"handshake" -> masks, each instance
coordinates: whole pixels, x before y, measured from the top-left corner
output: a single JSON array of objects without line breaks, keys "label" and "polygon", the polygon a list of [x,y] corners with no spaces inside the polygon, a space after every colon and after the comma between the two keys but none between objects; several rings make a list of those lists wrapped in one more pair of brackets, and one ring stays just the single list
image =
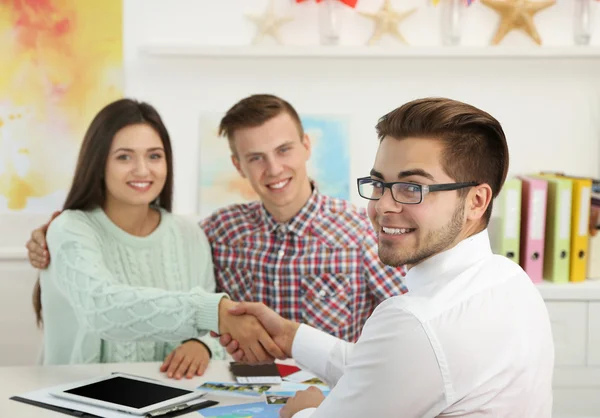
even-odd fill
[{"label": "handshake", "polygon": [[220,343],[235,360],[252,364],[271,363],[276,359],[283,360],[292,357],[292,346],[299,324],[295,322],[285,319],[261,303],[242,302],[238,303],[223,297],[219,305],[219,334],[211,332],[212,337],[219,338]]},{"label": "handshake", "polygon": [[[254,364],[273,362],[275,358],[283,360],[292,356],[292,345],[298,329],[300,325],[295,322],[285,319],[261,303],[235,303],[223,297],[219,306],[219,327],[220,335],[210,332],[215,337],[219,337],[221,344],[235,360]],[[298,412],[305,409],[318,407],[325,399],[324,395],[317,387],[311,387],[305,390],[297,392],[295,396],[289,399],[286,404],[279,412],[280,418],[292,418]]]}]

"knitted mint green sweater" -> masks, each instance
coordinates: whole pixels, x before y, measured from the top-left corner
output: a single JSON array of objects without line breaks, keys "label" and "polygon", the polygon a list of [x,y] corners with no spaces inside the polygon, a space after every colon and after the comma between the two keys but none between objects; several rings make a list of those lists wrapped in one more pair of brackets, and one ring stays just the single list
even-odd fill
[{"label": "knitted mint green sweater", "polygon": [[51,223],[46,237],[51,258],[49,268],[41,272],[41,282],[44,332],[43,364],[160,361],[184,340],[198,337],[210,347],[214,358],[224,358],[224,352],[215,340],[206,334],[209,330],[218,331],[218,304],[224,294],[215,294],[215,282],[209,242],[200,227],[162,209],[160,225],[147,237],[135,237],[116,226],[100,208],[90,211],[65,211]]}]

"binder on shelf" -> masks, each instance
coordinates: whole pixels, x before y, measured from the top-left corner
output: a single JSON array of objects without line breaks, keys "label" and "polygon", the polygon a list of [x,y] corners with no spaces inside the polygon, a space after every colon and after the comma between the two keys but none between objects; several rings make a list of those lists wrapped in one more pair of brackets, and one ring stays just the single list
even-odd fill
[{"label": "binder on shelf", "polygon": [[581,282],[587,279],[589,239],[589,227],[592,187],[593,182],[591,178],[568,176],[562,174],[550,175],[550,177],[556,177],[570,180],[573,186],[572,193],[571,239],[570,275],[569,280],[572,282]]},{"label": "binder on shelf", "polygon": [[588,255],[588,261],[587,268],[586,279],[593,280],[600,280],[600,234],[598,234],[589,238]]},{"label": "binder on shelf", "polygon": [[522,186],[521,223],[521,240],[520,263],[521,266],[529,276],[534,283],[539,283],[543,281],[545,227],[548,183],[545,179],[526,176],[521,176]]},{"label": "binder on shelf", "polygon": [[572,202],[573,212],[571,227],[571,246],[570,281],[575,282],[580,282],[586,280],[587,276],[587,271],[589,240],[589,222],[591,199],[591,194],[592,180],[580,178],[564,177],[573,180],[573,198]]},{"label": "binder on shelf", "polygon": [[538,176],[548,181],[546,220],[545,242],[544,247],[544,261],[543,276],[545,280],[556,283],[569,283],[570,273],[571,239],[571,227],[572,205],[573,185],[571,180],[563,178],[551,176]]},{"label": "binder on shelf", "polygon": [[522,187],[520,178],[513,177],[506,180],[502,189],[494,203],[495,213],[498,215],[493,218],[490,223],[490,236],[493,253],[502,255],[512,260],[516,263],[520,263],[520,245],[521,223],[521,201]]}]

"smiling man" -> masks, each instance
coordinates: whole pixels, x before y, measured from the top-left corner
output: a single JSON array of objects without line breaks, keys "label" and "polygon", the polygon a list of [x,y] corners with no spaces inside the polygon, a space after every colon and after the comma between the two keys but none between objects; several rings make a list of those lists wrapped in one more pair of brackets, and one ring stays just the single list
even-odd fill
[{"label": "smiling man", "polygon": [[383,265],[377,255],[376,236],[366,214],[346,201],[322,195],[307,174],[307,162],[311,153],[311,145],[296,111],[287,101],[272,95],[260,94],[244,98],[227,111],[220,124],[220,134],[228,138],[234,164],[240,175],[248,180],[261,201],[230,206],[216,212],[201,224],[211,244],[218,286],[235,300],[262,302],[286,318],[311,325],[329,334],[350,342],[356,341],[367,318],[381,301],[406,292],[403,282],[404,269],[401,265],[393,267]]},{"label": "smiling man", "polygon": [[[367,322],[356,345],[347,343],[308,326],[283,319],[262,304],[241,304],[234,313],[253,313],[286,354],[334,386],[327,398],[315,388],[297,393],[281,411],[281,418],[376,417],[380,418],[469,417],[508,417],[547,418],[551,416],[554,349],[549,318],[544,302],[527,274],[514,262],[491,251],[487,228],[494,199],[500,191],[507,175],[509,156],[504,133],[497,119],[473,106],[447,99],[424,99],[411,102],[383,116],[377,126],[380,144],[370,176],[357,180],[360,196],[369,200],[368,212],[379,238],[379,256],[386,265],[394,267],[408,265],[406,283],[409,290],[405,296],[391,298],[379,305]],[[243,359],[244,352],[225,334],[220,341],[237,360]]]}]

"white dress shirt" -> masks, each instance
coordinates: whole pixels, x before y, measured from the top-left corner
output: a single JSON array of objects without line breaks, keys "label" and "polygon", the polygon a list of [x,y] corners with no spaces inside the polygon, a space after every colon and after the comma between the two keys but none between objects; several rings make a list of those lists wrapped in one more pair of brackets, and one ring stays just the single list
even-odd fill
[{"label": "white dress shirt", "polygon": [[459,243],[452,249],[436,255],[409,270],[405,280],[410,292],[404,295],[393,297],[380,304],[366,323],[357,344],[347,343],[302,324],[293,342],[292,353],[297,362],[334,386],[330,394],[320,406],[298,412],[293,418],[353,418],[376,417],[380,418],[467,417],[504,417],[551,418],[554,349],[549,318],[545,304],[538,291],[521,267],[504,257],[492,254],[487,229]]}]

